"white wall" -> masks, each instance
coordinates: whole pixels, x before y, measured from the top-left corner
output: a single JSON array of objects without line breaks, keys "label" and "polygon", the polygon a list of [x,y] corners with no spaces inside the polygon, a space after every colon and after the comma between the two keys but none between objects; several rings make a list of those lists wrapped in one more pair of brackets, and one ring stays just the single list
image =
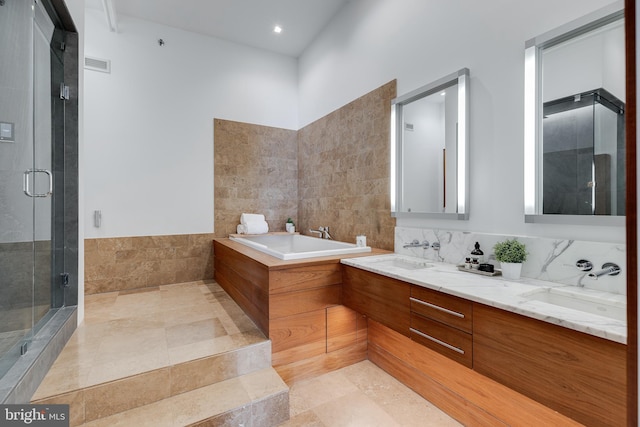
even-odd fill
[{"label": "white wall", "polygon": [[625,72],[624,25],[619,21],[608,26],[606,32],[600,31],[595,34],[581,37],[574,41],[545,49],[543,55],[543,102],[577,94],[600,88],[606,89],[624,103],[625,97]]},{"label": "white wall", "polygon": [[[118,19],[119,31],[113,34],[107,30],[103,13],[89,8],[86,12],[85,55],[111,60],[112,74],[85,71],[85,157],[84,177],[86,238],[201,233],[211,233],[213,229],[213,117],[297,130],[297,63],[295,59],[120,15]],[[102,210],[102,228],[93,227],[93,210]],[[161,48],[157,42],[160,37],[167,43]]]},{"label": "white wall", "polygon": [[516,1],[492,0],[481,1],[463,0],[435,2],[420,0],[352,0],[299,59],[299,110],[301,127],[371,90],[396,78],[399,96],[464,67],[470,68],[470,193],[470,219],[466,221],[422,220],[398,220],[399,226],[469,230],[494,233],[616,242],[624,242],[624,227],[589,227],[524,223],[523,200],[523,141],[524,45],[525,41],[609,4],[612,0]]}]

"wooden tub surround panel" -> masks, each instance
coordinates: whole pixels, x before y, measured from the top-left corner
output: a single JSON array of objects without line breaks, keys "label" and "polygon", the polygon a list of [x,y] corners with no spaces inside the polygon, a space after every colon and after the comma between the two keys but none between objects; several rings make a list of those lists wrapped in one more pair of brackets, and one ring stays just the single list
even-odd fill
[{"label": "wooden tub surround panel", "polygon": [[214,265],[215,279],[220,285],[236,302],[254,322],[264,334],[268,335],[269,320],[268,315],[269,311],[268,288],[268,270],[258,262],[214,240]]},{"label": "wooden tub surround panel", "polygon": [[[287,261],[280,260],[228,239],[214,239],[215,279],[240,306],[272,342],[272,364],[285,380],[289,382],[346,366],[366,359],[366,320],[356,312],[342,305],[342,271],[340,261],[346,255]],[[388,253],[388,251],[373,251],[374,254]],[[366,253],[349,256],[366,256],[372,254]]]}]

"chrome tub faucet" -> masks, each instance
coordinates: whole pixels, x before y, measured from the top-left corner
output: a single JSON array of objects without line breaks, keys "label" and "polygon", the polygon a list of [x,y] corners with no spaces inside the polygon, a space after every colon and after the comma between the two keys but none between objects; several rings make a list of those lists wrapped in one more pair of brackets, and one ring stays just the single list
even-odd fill
[{"label": "chrome tub faucet", "polygon": [[329,231],[329,227],[327,226],[320,226],[317,230],[309,229],[309,232],[312,233],[318,234],[320,238],[324,239],[328,239],[332,240],[333,239],[330,234]]}]

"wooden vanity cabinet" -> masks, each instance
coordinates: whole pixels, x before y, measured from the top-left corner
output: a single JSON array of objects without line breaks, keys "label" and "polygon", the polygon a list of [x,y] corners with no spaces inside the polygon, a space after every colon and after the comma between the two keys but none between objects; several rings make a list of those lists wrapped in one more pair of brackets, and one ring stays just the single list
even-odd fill
[{"label": "wooden vanity cabinet", "polygon": [[474,332],[473,336],[474,360],[474,370],[546,405],[586,425],[592,426],[626,426],[626,346],[621,344],[474,302]]},{"label": "wooden vanity cabinet", "polygon": [[409,302],[411,285],[405,282],[353,267],[343,265],[343,290],[342,301],[345,306],[376,321],[405,336],[409,336],[410,322],[410,311]]},{"label": "wooden vanity cabinet", "polygon": [[473,304],[467,300],[418,286],[412,284],[410,297],[411,319],[410,338],[419,343],[470,368],[473,366],[473,341],[472,337],[473,325]]},{"label": "wooden vanity cabinet", "polygon": [[[343,265],[343,304],[404,336],[400,337],[373,322],[369,335],[369,358],[404,377],[406,381],[446,406],[452,404],[452,396],[459,396],[460,410],[466,413],[470,405],[482,414],[500,414],[508,419],[513,417],[500,401],[486,396],[505,394],[504,386],[582,424],[590,426],[626,426],[626,346],[618,343],[524,316],[356,268]],[[442,361],[442,355],[465,366],[454,374],[439,371]],[[468,377],[472,384],[468,385],[454,378]],[[524,414],[537,414],[536,409],[523,408]],[[415,343],[427,347],[421,352],[415,348]],[[394,361],[400,359],[405,365],[396,365]],[[385,354],[392,354],[393,358],[387,359]]]}]

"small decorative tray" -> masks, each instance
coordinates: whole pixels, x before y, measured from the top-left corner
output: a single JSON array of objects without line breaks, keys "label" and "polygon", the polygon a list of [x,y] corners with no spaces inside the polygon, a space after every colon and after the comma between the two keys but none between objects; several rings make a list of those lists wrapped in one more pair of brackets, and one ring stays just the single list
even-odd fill
[{"label": "small decorative tray", "polygon": [[500,276],[501,274],[501,270],[494,270],[494,272],[489,272],[472,269],[469,269],[465,268],[464,264],[460,265],[457,265],[458,270],[465,272],[470,273],[487,276]]}]

